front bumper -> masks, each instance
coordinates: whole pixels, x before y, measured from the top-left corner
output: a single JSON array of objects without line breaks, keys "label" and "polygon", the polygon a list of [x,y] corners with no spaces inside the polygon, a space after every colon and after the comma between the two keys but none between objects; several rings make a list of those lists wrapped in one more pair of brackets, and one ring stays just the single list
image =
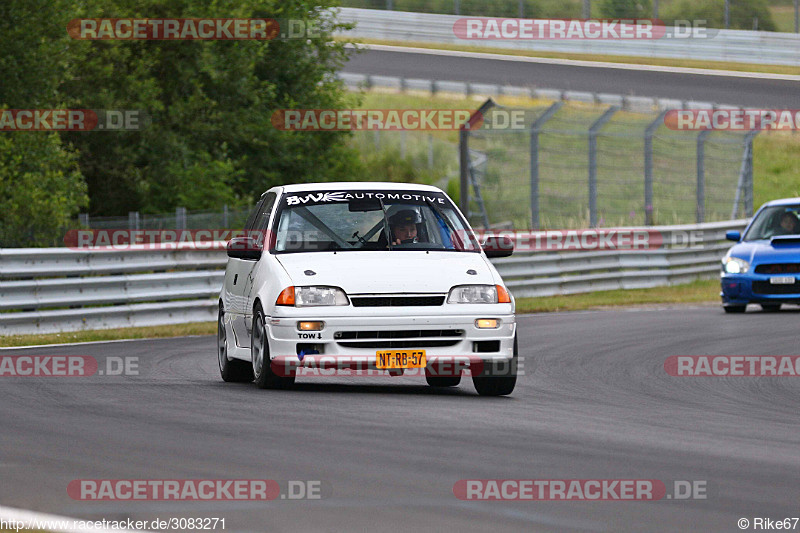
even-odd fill
[{"label": "front bumper", "polygon": [[[394,350],[425,350],[428,364],[451,362],[476,361],[501,363],[510,361],[513,357],[516,326],[514,314],[496,315],[368,316],[335,317],[311,314],[310,309],[306,317],[270,317],[267,321],[271,360],[303,362],[302,367],[314,364],[322,360],[352,363],[364,368],[375,369],[377,351]],[[324,328],[317,332],[298,331],[299,320],[324,322]],[[496,329],[478,329],[475,323],[476,318],[495,318],[500,323]],[[359,338],[353,338],[355,332]]]},{"label": "front bumper", "polygon": [[775,275],[748,273],[746,274],[726,274],[721,277],[721,290],[720,294],[723,305],[744,305],[751,303],[779,304],[781,303],[800,304],[800,276],[794,275],[796,283],[788,285],[776,285],[765,290],[764,288],[769,287],[770,279]]}]

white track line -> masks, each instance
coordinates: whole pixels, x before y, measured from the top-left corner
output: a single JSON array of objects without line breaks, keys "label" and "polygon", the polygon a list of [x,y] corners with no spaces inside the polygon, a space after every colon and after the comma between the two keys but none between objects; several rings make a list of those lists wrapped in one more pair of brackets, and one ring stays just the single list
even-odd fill
[{"label": "white track line", "polygon": [[214,333],[207,335],[186,335],[170,337],[137,338],[129,339],[104,340],[96,341],[89,341],[73,342],[46,344],[0,347],[0,351],[17,350],[36,348],[38,349],[43,348],[71,346],[89,345],[111,343],[118,343],[143,341],[166,340],[180,338],[191,338],[206,337]]},{"label": "white track line", "polygon": [[[22,509],[0,506],[0,522],[5,522],[4,526],[8,526],[10,522],[21,523],[27,528],[34,526],[50,531],[58,533],[85,533],[89,532],[98,533],[150,533],[146,530],[116,529],[106,529],[90,527],[85,527],[79,528],[66,526],[67,522],[75,526],[80,522],[98,522],[99,520],[78,519],[56,515],[40,513]],[[13,530],[14,526],[6,528]],[[108,523],[114,520],[107,520]]]},{"label": "white track line", "polygon": [[409,53],[505,61],[573,66],[596,68],[657,72],[711,76],[790,81],[800,81],[800,75],[790,75],[771,73],[734,71],[683,67],[674,67],[651,65],[606,62],[521,56],[506,54],[487,53],[438,49],[358,43],[355,47],[378,51]]}]

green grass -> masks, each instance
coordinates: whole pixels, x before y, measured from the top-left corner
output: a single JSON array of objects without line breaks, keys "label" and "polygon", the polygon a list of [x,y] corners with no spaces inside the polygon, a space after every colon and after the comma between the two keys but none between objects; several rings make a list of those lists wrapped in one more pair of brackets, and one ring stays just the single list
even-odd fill
[{"label": "green grass", "polygon": [[197,335],[216,335],[216,322],[193,323],[159,326],[77,331],[50,334],[16,335],[0,336],[0,347],[11,347],[35,345],[115,340],[124,339],[140,339],[174,337]]},{"label": "green grass", "polygon": [[770,132],[758,135],[754,142],[754,205],[756,209],[764,203],[770,200],[787,197],[800,197],[800,133]]},{"label": "green grass", "polygon": [[716,280],[701,280],[686,284],[646,289],[635,289],[603,291],[570,295],[563,295],[534,298],[520,298],[516,300],[517,313],[528,313],[583,310],[610,307],[629,306],[647,304],[675,304],[719,302],[720,281]]},{"label": "green grass", "polygon": [[[516,50],[484,46],[444,44],[420,42],[398,41],[367,39],[358,39],[357,42],[367,44],[378,44],[399,46],[486,53],[530,57],[621,63],[639,65],[651,65],[671,67],[680,67],[747,72],[772,73],[790,75],[800,75],[800,67],[785,65],[774,65],[759,63],[745,63],[695,60],[679,58],[660,58],[628,56],[537,51],[535,50]],[[351,38],[342,41],[355,41]],[[546,85],[539,82],[538,85]]]},{"label": "green grass", "polygon": [[768,8],[772,14],[772,18],[776,25],[777,31],[782,32],[792,33],[795,31],[794,20],[794,7],[791,5],[773,5]]}]

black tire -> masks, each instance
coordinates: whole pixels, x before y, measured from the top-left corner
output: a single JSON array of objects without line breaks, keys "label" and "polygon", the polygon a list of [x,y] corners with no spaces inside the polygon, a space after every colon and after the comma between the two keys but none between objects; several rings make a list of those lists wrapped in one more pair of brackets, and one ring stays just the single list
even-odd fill
[{"label": "black tire", "polygon": [[218,364],[223,381],[228,382],[249,382],[253,381],[253,377],[252,366],[248,362],[237,359],[228,359],[228,352],[227,333],[224,324],[224,310],[220,304],[218,318],[218,343],[217,348]]},{"label": "black tire", "polygon": [[473,375],[473,383],[479,395],[484,396],[501,396],[511,394],[515,388],[517,377],[518,347],[517,338],[515,335],[513,350],[513,357],[510,363],[504,363],[499,365],[495,363],[485,364],[483,370],[480,375]]},{"label": "black tire", "polygon": [[730,305],[728,306],[723,306],[723,308],[726,313],[733,314],[737,314],[744,313],[746,309],[746,305]]},{"label": "black tire", "polygon": [[434,387],[454,387],[459,385],[461,381],[461,376],[431,376],[426,373],[426,381],[429,386]]},{"label": "black tire", "polygon": [[781,307],[781,304],[760,304],[761,307],[764,312],[776,312],[780,311]]},{"label": "black tire", "polygon": [[251,349],[252,371],[254,376],[254,380],[258,387],[262,389],[284,389],[291,388],[294,384],[295,380],[295,376],[290,376],[284,377],[276,375],[272,369],[270,363],[269,343],[266,334],[266,330],[264,314],[260,304],[256,304],[254,311],[252,332],[251,339]]}]

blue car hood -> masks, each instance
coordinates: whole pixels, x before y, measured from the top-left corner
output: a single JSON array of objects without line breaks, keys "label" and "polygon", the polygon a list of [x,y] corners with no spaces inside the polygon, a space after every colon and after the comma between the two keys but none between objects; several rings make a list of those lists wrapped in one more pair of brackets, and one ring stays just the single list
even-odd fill
[{"label": "blue car hood", "polygon": [[736,244],[730,250],[729,255],[746,260],[752,264],[782,263],[793,262],[800,262],[800,239],[795,238],[781,242],[780,238],[773,241],[767,240],[749,241]]}]

